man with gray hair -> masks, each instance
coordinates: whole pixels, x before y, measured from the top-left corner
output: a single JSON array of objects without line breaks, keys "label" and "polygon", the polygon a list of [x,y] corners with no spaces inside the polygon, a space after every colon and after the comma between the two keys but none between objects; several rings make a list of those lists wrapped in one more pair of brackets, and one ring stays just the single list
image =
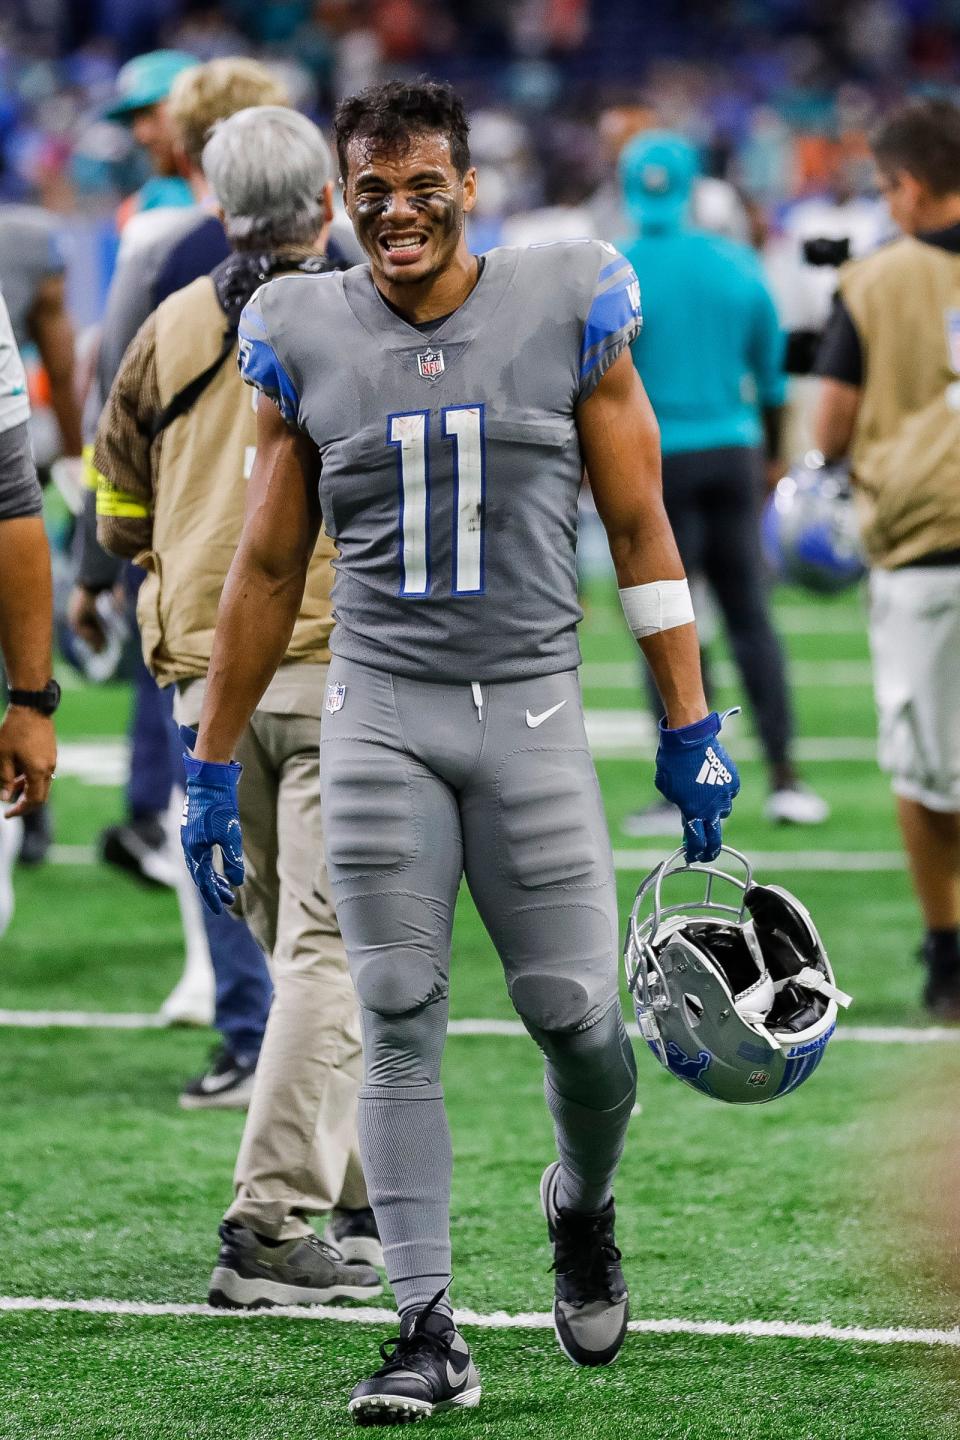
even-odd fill
[{"label": "man with gray hair", "polygon": [[[323,863],[319,792],[319,721],[329,653],[333,545],[322,536],[310,564],[298,618],[283,664],[254,712],[240,748],[248,883],[243,896],[244,914],[270,957],[275,992],[235,1176],[236,1197],[221,1227],[222,1248],[210,1285],[210,1303],[230,1307],[320,1303],[339,1296],[362,1298],[381,1293],[379,1277],[368,1262],[382,1259],[357,1152],[355,1115],[361,1067],[357,1010]],[[332,212],[331,159],[315,125],[289,108],[266,106],[243,110],[217,125],[203,152],[204,171],[221,207],[233,254],[216,270],[169,297],[140,329],[114,382],[97,436],[98,538],[112,552],[134,558],[148,571],[137,604],[145,661],[161,686],[177,685],[177,715],[185,728],[199,719],[220,592],[242,529],[245,493],[256,441],[255,417],[236,367],[240,310],[259,285],[276,274],[316,274],[332,267],[321,254]],[[324,1245],[306,1217],[335,1210]]]}]

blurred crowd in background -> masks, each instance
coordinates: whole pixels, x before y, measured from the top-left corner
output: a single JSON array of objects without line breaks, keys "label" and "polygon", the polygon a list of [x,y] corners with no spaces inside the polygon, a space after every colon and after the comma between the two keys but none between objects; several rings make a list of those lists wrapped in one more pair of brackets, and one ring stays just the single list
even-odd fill
[{"label": "blurred crowd in background", "polygon": [[843,228],[877,239],[866,137],[878,113],[907,93],[948,91],[960,65],[960,0],[727,0],[681,0],[670,6],[639,6],[631,0],[320,0],[223,0],[215,6],[175,0],[7,0],[0,15],[0,201],[34,201],[62,216],[66,241],[73,244],[71,307],[81,324],[96,320],[113,262],[117,206],[149,175],[149,164],[128,127],[105,119],[119,66],[134,54],[160,46],[186,50],[202,58],[249,53],[276,67],[294,104],[323,125],[339,97],[385,77],[428,72],[449,79],[465,94],[472,113],[474,156],[482,172],[481,202],[471,233],[475,249],[513,239],[510,218],[549,206],[565,234],[582,227],[580,211],[602,192],[625,132],[651,120],[683,132],[701,148],[704,174],[732,181],[745,204],[738,225],[760,249],[798,226],[810,233],[802,210],[825,200],[866,209]]}]

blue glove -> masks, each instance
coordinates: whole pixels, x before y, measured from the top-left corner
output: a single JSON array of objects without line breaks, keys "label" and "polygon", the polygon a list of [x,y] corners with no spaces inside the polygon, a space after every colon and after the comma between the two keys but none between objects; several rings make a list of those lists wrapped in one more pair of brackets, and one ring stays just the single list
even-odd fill
[{"label": "blue glove", "polygon": [[[231,885],[243,884],[242,836],[238,811],[237,784],[243,768],[236,761],[226,764],[196,760],[191,753],[196,743],[197,732],[181,725],[180,734],[187,752],[184,757],[187,783],[181,826],[181,840],[188,870],[206,906],[216,915],[222,912],[224,904],[233,905],[235,897]],[[220,875],[213,867],[213,846],[220,846],[224,874]]]},{"label": "blue glove", "polygon": [[684,852],[688,864],[716,859],[721,847],[721,820],[730,815],[733,801],[741,787],[736,765],[717,738],[723,720],[736,713],[736,709],[727,711],[720,717],[715,711],[700,721],[672,730],[660,722],[660,737],[656,760],[655,784],[665,798],[680,809],[683,821]]}]

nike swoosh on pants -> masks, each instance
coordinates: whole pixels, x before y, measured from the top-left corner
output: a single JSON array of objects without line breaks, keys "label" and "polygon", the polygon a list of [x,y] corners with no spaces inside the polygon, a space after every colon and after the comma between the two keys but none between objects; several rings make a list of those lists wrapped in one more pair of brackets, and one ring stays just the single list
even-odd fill
[{"label": "nike swoosh on pants", "polygon": [[567,704],[566,699],[562,701],[538,715],[533,715],[529,709],[526,710],[526,723],[529,728],[536,728],[542,724]]}]

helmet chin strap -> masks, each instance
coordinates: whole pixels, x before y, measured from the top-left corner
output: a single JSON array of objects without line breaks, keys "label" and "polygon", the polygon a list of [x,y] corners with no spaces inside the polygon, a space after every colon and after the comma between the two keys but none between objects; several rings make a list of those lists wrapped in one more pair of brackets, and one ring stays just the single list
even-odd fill
[{"label": "helmet chin strap", "polygon": [[811,991],[822,994],[844,1008],[848,1008],[852,1001],[852,996],[830,983],[827,977],[813,967],[805,966],[796,974],[774,983],[777,993],[791,983]]}]

